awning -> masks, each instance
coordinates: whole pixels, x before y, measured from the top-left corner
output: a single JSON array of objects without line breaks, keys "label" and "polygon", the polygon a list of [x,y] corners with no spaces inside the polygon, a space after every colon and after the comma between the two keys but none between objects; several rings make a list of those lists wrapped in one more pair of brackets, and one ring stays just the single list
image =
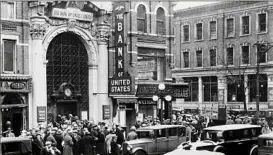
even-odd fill
[{"label": "awning", "polygon": [[136,104],[137,103],[137,99],[133,99],[131,98],[132,99],[125,98],[127,99],[123,98],[118,98],[117,101],[118,104]]}]

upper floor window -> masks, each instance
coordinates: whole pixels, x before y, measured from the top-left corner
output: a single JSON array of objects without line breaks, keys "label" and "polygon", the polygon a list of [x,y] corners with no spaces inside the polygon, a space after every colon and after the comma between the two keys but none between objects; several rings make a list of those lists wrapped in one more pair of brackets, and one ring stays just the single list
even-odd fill
[{"label": "upper floor window", "polygon": [[210,49],[209,53],[210,55],[210,66],[216,66],[217,57],[216,50],[217,49]]},{"label": "upper floor window", "polygon": [[227,22],[226,29],[226,36],[229,37],[234,37],[234,28],[235,30],[234,23],[234,18],[229,18],[225,21]]},{"label": "upper floor window", "polygon": [[249,57],[250,55],[249,50],[249,46],[242,46],[242,64],[249,64]]},{"label": "upper floor window", "polygon": [[187,42],[190,41],[190,29],[189,25],[183,25],[183,31],[182,29],[183,33],[183,42]]},{"label": "upper floor window", "polygon": [[228,65],[233,65],[233,47],[228,47],[226,50],[227,66]]},{"label": "upper floor window", "polygon": [[267,52],[260,52],[262,51],[258,52],[258,48],[257,50],[257,62],[260,63],[266,63],[267,61]]},{"label": "upper floor window", "polygon": [[137,30],[141,32],[147,33],[147,23],[146,25],[147,21],[146,14],[146,10],[144,5],[139,5],[137,11]]},{"label": "upper floor window", "polygon": [[4,18],[8,18],[12,19],[10,18],[15,18],[15,7],[14,2],[1,2],[1,17]]},{"label": "upper floor window", "polygon": [[161,34],[164,35],[166,31],[165,26],[165,14],[163,8],[159,8],[157,9],[156,22],[156,26],[157,34]]},{"label": "upper floor window", "polygon": [[197,50],[196,53],[197,67],[202,67],[203,66],[202,55],[202,50]]},{"label": "upper floor window", "polygon": [[242,20],[241,30],[241,34],[244,35],[246,35],[250,33],[250,20],[249,16],[243,16],[241,20]]},{"label": "upper floor window", "polygon": [[258,31],[259,33],[264,32],[268,31],[267,30],[267,13],[261,13],[259,14],[258,15],[258,24],[257,22],[258,26],[257,24],[258,28]]},{"label": "upper floor window", "polygon": [[203,38],[203,24],[201,23],[197,23],[196,26],[196,40],[202,40]]},{"label": "upper floor window", "polygon": [[189,66],[189,52],[183,52],[184,64],[184,68],[188,68]]},{"label": "upper floor window", "polygon": [[3,71],[6,72],[14,73],[15,69],[15,45],[16,45],[14,40],[3,40]]},{"label": "upper floor window", "polygon": [[217,22],[215,21],[210,21],[210,39],[217,39]]}]

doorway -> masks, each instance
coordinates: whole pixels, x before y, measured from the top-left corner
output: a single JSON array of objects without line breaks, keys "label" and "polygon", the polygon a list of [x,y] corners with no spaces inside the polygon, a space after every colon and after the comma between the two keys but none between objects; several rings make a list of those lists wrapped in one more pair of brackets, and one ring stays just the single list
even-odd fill
[{"label": "doorway", "polygon": [[60,102],[58,103],[57,104],[57,115],[59,115],[59,114],[63,116],[63,115],[67,116],[68,119],[68,115],[71,114],[74,116],[78,116],[77,104],[79,103],[75,102]]}]

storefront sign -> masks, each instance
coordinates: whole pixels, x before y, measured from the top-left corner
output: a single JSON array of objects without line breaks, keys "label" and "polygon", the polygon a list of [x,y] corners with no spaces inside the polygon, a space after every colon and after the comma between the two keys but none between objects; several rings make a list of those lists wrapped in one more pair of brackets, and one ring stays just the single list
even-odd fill
[{"label": "storefront sign", "polygon": [[119,77],[114,76],[116,77],[114,77],[109,79],[109,90],[111,94],[129,94],[132,90],[132,85],[131,76],[129,75],[125,75],[127,76]]},{"label": "storefront sign", "polygon": [[67,9],[53,8],[51,16],[54,17],[60,18],[75,19],[85,21],[93,21],[93,15],[92,13],[80,11],[72,9]]},{"label": "storefront sign", "polygon": [[3,92],[14,92],[18,91],[23,92],[30,92],[30,89],[28,81],[0,81],[0,91]]},{"label": "storefront sign", "polygon": [[110,105],[103,105],[103,120],[110,119],[111,115],[111,110],[110,112],[111,108],[110,110]]},{"label": "storefront sign", "polygon": [[150,99],[139,99],[138,102],[138,104],[143,105],[149,105],[156,104],[156,102]]},{"label": "storefront sign", "polygon": [[37,109],[37,122],[45,122],[46,120],[46,106],[38,106]]}]

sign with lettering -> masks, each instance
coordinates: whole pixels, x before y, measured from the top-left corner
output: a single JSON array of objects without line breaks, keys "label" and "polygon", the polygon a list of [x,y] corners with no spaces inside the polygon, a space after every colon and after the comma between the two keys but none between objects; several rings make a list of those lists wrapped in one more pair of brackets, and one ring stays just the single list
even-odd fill
[{"label": "sign with lettering", "polygon": [[37,109],[37,122],[45,122],[46,120],[46,106],[38,106]]},{"label": "sign with lettering", "polygon": [[109,110],[111,110],[110,105],[103,105],[103,120],[110,119],[111,115],[111,111]]},{"label": "sign with lettering", "polygon": [[53,17],[60,18],[73,19],[85,21],[93,21],[93,15],[92,13],[80,11],[76,9],[67,9],[53,8],[51,16]]},{"label": "sign with lettering", "polygon": [[158,103],[150,99],[138,99],[138,104],[143,105],[149,105],[156,104]]},{"label": "sign with lettering", "polygon": [[116,66],[115,71],[115,75],[111,78],[109,80],[109,93],[112,94],[123,94],[121,95],[130,94],[132,91],[132,82],[131,77],[128,72],[125,72],[124,66],[124,62],[125,56],[124,56],[126,48],[125,49],[124,22],[125,2],[123,1],[119,1],[121,2],[115,2],[114,4],[113,14],[115,18],[115,62]]},{"label": "sign with lettering", "polygon": [[7,81],[1,80],[0,83],[0,91],[3,92],[18,92],[16,91],[21,92],[30,92],[30,90],[29,81]]}]

